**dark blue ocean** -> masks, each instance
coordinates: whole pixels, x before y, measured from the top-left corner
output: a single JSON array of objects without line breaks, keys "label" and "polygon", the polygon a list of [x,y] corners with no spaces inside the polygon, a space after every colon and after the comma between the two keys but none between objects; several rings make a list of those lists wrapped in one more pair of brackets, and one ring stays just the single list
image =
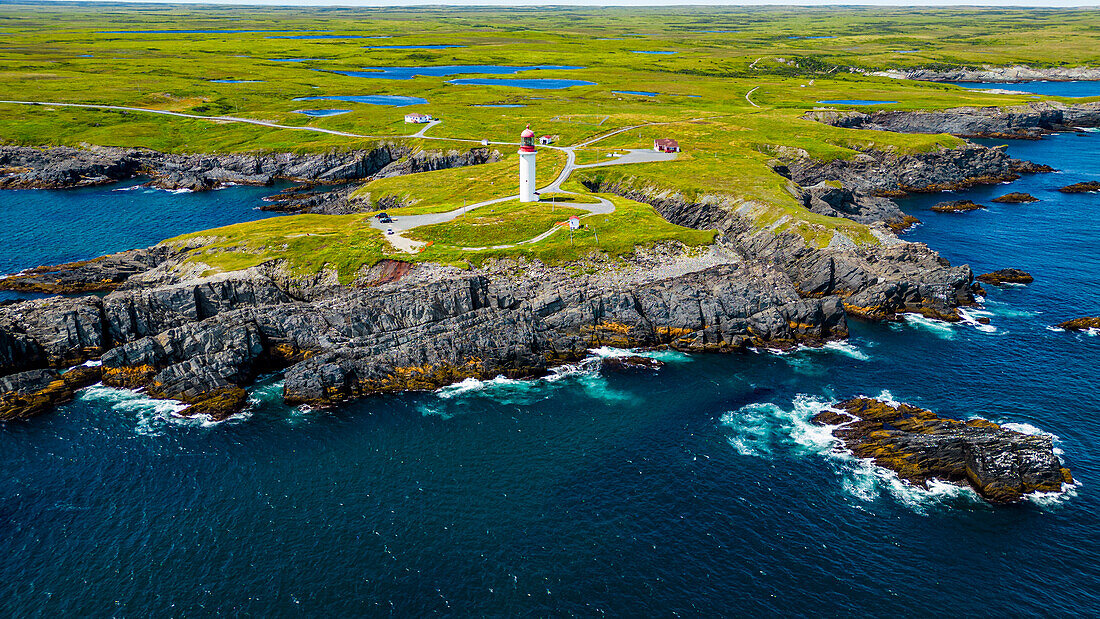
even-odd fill
[{"label": "dark blue ocean", "polygon": [[[217,426],[173,419],[173,403],[151,401],[134,392],[93,387],[56,413],[0,428],[0,614],[21,616],[308,615],[843,615],[1100,615],[1100,369],[1100,337],[1051,331],[1049,324],[1100,312],[1100,197],[1055,192],[1068,183],[1100,178],[1100,134],[1011,143],[1009,152],[1063,170],[964,193],[915,198],[904,206],[925,223],[907,235],[978,271],[1022,267],[1037,277],[1033,286],[990,290],[982,311],[993,323],[950,325],[922,320],[896,324],[853,323],[851,343],[792,353],[715,356],[661,355],[670,363],[655,377],[595,374],[579,366],[540,381],[471,381],[430,394],[379,397],[325,412],[294,409],[280,404],[278,376],[254,390],[254,405],[243,417]],[[807,420],[830,401],[860,394],[887,396],[960,417],[983,416],[1026,431],[1052,433],[1079,483],[1063,493],[995,509],[954,485],[919,490],[835,451],[829,437]],[[39,217],[37,242],[0,245],[0,263],[7,269],[90,256],[185,231],[178,228],[125,238],[104,229],[54,226],[55,217]],[[97,215],[120,199],[147,199],[135,225],[173,220],[209,201],[243,204],[247,189],[196,195],[103,194]],[[991,208],[961,215],[932,213],[930,203],[967,196]],[[987,200],[1009,190],[1031,192],[1042,202],[999,206]],[[8,213],[21,194],[0,194],[0,212]],[[64,216],[92,222],[86,211]],[[6,238],[22,230],[10,221]]]},{"label": "dark blue ocean", "polygon": [[[190,232],[273,216],[273,212],[260,211],[261,197],[277,193],[286,183],[273,187],[231,186],[220,190],[196,193],[162,190],[142,187],[143,179],[110,185],[61,191],[23,190],[0,192],[0,216],[4,223],[2,242],[0,246],[0,274],[9,274],[40,265],[64,263],[155,244],[162,240]],[[20,296],[0,291],[0,300]]]}]

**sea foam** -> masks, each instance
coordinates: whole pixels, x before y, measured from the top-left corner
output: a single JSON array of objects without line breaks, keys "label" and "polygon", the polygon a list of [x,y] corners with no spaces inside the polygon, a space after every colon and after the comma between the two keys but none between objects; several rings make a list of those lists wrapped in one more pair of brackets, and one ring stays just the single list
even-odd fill
[{"label": "sea foam", "polygon": [[240,421],[251,415],[246,411],[219,422],[206,415],[199,415],[195,417],[183,417],[178,414],[188,408],[188,404],[175,400],[153,398],[138,390],[111,387],[99,383],[78,391],[78,398],[83,401],[92,402],[108,407],[112,411],[131,417],[135,422],[135,433],[146,436],[160,436],[168,426],[211,427],[231,421]]}]

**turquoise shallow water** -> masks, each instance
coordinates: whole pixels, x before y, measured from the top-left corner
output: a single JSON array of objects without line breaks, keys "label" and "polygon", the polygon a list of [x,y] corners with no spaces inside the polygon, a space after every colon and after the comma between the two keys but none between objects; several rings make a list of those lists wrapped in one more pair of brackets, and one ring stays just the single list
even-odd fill
[{"label": "turquoise shallow water", "polygon": [[[471,381],[433,393],[374,398],[329,411],[298,410],[280,404],[278,376],[265,379],[253,392],[254,406],[239,419],[215,426],[171,418],[172,405],[125,391],[94,387],[57,413],[0,428],[0,520],[0,612],[10,615],[105,614],[125,616],[201,614],[614,615],[1098,615],[1100,432],[1100,337],[1055,333],[1046,326],[1070,317],[1100,313],[1097,197],[1054,192],[1059,186],[1100,176],[1100,136],[1064,136],[1009,145],[1010,152],[1064,170],[965,193],[915,197],[903,206],[925,221],[908,238],[929,243],[955,263],[970,262],[978,272],[1013,265],[1033,272],[1035,285],[991,291],[985,305],[991,328],[918,321],[890,325],[853,323],[851,342],[822,350],[719,356],[662,355],[669,363],[656,377],[597,374],[580,365],[542,381]],[[1064,495],[997,509],[952,486],[920,491],[833,451],[828,436],[806,421],[827,402],[856,394],[885,395],[962,417],[975,415],[1053,433],[1080,485]],[[22,258],[0,245],[6,264],[47,261],[51,246],[69,246],[52,262],[105,252],[97,233],[39,225],[35,258]],[[173,216],[199,199],[232,202],[229,190],[210,194],[107,193],[95,208],[132,196],[149,206],[133,225]],[[961,196],[991,205],[989,211],[952,215],[929,212],[933,202]],[[1028,191],[1044,201],[1026,205],[992,205],[987,199],[1011,190]],[[0,194],[8,206],[18,194]]]}]

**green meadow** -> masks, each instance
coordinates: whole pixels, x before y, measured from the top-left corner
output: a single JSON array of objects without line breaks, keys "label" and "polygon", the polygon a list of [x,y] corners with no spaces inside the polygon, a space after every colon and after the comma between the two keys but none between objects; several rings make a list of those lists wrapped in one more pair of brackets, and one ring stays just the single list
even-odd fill
[{"label": "green meadow", "polygon": [[[802,154],[821,159],[850,158],[867,149],[924,153],[962,143],[948,135],[907,135],[833,128],[802,118],[810,109],[916,109],[1021,104],[1051,97],[992,94],[940,84],[901,81],[867,74],[885,69],[971,67],[986,65],[1083,66],[1100,64],[1100,19],[1094,10],[845,8],[483,9],[242,8],[48,3],[0,5],[0,97],[39,105],[0,104],[0,141],[23,145],[98,145],[144,147],[169,152],[315,152],[371,148],[382,142],[406,142],[415,149],[443,151],[476,147],[471,141],[516,142],[524,125],[555,137],[555,146],[577,145],[625,127],[639,126],[576,150],[579,165],[608,161],[607,154],[651,146],[656,137],[676,138],[684,151],[675,161],[579,169],[564,188],[580,193],[599,180],[681,194],[689,200],[711,195],[742,206],[758,227],[795,232],[816,247],[828,244],[838,232],[863,245],[877,242],[863,225],[806,212],[770,162]],[[195,233],[210,242],[193,251],[193,260],[226,271],[279,259],[303,274],[330,266],[349,282],[361,268],[387,257],[470,266],[492,257],[519,256],[561,263],[595,252],[618,257],[643,244],[673,239],[689,244],[710,244],[714,234],[672,226],[645,205],[615,197],[616,213],[586,219],[587,227],[573,237],[558,232],[537,243],[487,250],[462,249],[515,243],[549,230],[575,197],[560,195],[547,204],[508,206],[408,233],[430,244],[419,255],[397,253],[376,230],[364,225],[364,216],[290,216]],[[384,199],[404,204],[394,215],[449,211],[469,203],[516,194],[516,157],[513,146],[496,145],[503,158],[496,163],[365,182],[354,197],[372,207]],[[453,65],[570,66],[504,75],[469,74],[396,80],[342,75],[375,67],[432,67]],[[113,105],[258,120],[296,127],[316,127],[367,136],[360,138],[131,111],[66,108],[48,103]],[[479,78],[584,80],[595,84],[554,89],[452,84],[451,79]],[[428,103],[401,107],[337,101],[294,101],[298,97],[368,95],[418,96]],[[416,110],[444,120],[426,136],[456,140],[405,138],[421,127],[404,124],[403,115]],[[543,147],[539,155],[539,185],[552,181],[565,162],[564,153]],[[858,108],[820,104],[837,98],[898,102]],[[346,114],[315,119],[296,109],[349,108]],[[149,31],[228,30],[255,32],[153,33]]]}]

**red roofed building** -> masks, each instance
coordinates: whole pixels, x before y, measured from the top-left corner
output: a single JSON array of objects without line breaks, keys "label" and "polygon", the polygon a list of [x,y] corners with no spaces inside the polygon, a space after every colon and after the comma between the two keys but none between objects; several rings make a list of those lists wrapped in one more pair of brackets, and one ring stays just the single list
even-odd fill
[{"label": "red roofed building", "polygon": [[680,148],[678,142],[673,139],[655,139],[653,147],[655,151],[660,152],[673,153],[680,152]]}]

